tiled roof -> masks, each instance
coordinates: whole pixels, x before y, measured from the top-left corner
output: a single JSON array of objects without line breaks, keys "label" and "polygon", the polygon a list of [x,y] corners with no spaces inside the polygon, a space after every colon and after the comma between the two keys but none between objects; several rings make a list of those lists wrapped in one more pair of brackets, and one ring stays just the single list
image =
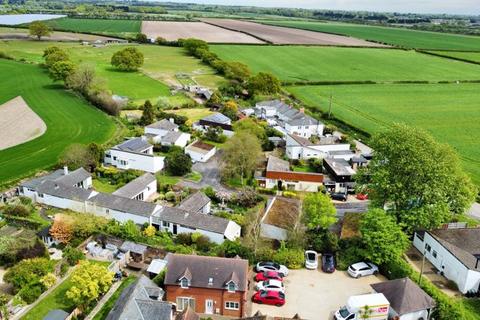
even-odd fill
[{"label": "tiled roof", "polygon": [[231,119],[224,115],[220,113],[215,113],[202,118],[202,120],[216,123],[225,124],[229,124],[231,123]]},{"label": "tiled roof", "polygon": [[185,268],[188,268],[192,277],[190,283],[190,287],[222,289],[225,289],[227,284],[232,278],[232,273],[235,273],[237,290],[242,291],[248,290],[247,284],[248,272],[248,260],[233,258],[224,258],[190,255],[172,254],[168,254],[166,258],[168,262],[165,280],[165,285],[178,285]]},{"label": "tiled roof", "polygon": [[161,138],[161,142],[166,143],[175,143],[181,136],[185,134],[185,133],[177,131],[171,131],[173,132],[168,132],[166,135]]},{"label": "tiled roof", "polygon": [[67,175],[63,175],[54,180],[56,181],[69,186],[73,186],[85,180],[90,177],[91,177],[91,174],[82,167],[78,168],[78,169],[68,173]]},{"label": "tiled roof", "polygon": [[81,201],[85,201],[95,194],[94,190],[89,190],[81,188],[70,186],[65,185],[51,180],[47,180],[40,184],[37,188],[37,192],[40,194],[46,194],[57,197],[67,199]]},{"label": "tiled roof", "polygon": [[156,181],[156,177],[150,173],[146,173],[141,176],[128,183],[111,194],[131,199],[137,195],[145,189],[152,182]]},{"label": "tiled roof", "polygon": [[145,127],[148,127],[146,128],[159,129],[168,131],[172,131],[178,128],[178,127],[179,126],[172,122],[167,119],[163,119],[161,120],[156,122]]},{"label": "tiled roof", "polygon": [[192,194],[182,201],[178,207],[179,208],[187,211],[196,213],[198,212],[212,200],[203,193],[204,192],[199,191]]},{"label": "tiled roof", "polygon": [[147,202],[130,199],[124,197],[111,194],[103,193],[98,193],[97,195],[93,196],[90,200],[98,206],[110,209],[119,211],[138,215],[148,217],[156,210],[157,206],[156,204]]},{"label": "tiled roof", "polygon": [[138,137],[126,141],[116,146],[116,148],[125,151],[134,152],[138,153],[143,151],[151,147],[152,145],[145,140],[140,137]]}]

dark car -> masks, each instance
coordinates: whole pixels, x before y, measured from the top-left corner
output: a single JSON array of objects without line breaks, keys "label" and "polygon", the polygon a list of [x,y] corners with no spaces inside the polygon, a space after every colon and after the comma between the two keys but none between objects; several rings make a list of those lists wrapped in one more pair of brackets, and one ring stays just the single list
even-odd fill
[{"label": "dark car", "polygon": [[260,290],[262,291],[257,291],[252,297],[252,301],[259,304],[265,304],[279,306],[283,306],[285,303],[285,295],[283,292],[275,291],[270,291]]},{"label": "dark car", "polygon": [[331,193],[330,195],[333,200],[342,201],[347,201],[347,194],[343,193]]},{"label": "dark car", "polygon": [[335,258],[333,254],[326,253],[328,254],[322,254],[322,270],[327,273],[333,273],[335,270]]},{"label": "dark car", "polygon": [[274,271],[265,271],[256,274],[255,279],[256,282],[260,282],[271,279],[276,280],[283,281],[283,279],[279,273]]}]

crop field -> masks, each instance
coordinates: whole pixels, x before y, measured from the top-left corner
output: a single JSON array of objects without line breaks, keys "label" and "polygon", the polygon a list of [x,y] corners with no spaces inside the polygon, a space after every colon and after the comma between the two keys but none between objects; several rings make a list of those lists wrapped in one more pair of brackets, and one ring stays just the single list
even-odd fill
[{"label": "crop field", "polygon": [[357,128],[373,133],[395,122],[401,122],[427,130],[432,133],[437,140],[451,145],[457,150],[464,164],[466,170],[470,172],[475,182],[480,185],[480,150],[478,146],[478,137],[480,137],[480,108],[478,102],[480,98],[480,84],[392,84],[388,85],[346,85],[324,86],[308,86],[288,87],[287,89],[306,104],[322,111],[328,111],[330,93],[333,97],[332,115]]},{"label": "crop field", "polygon": [[94,19],[63,18],[54,20],[47,22],[50,26],[57,30],[65,31],[69,31],[81,33],[97,33],[115,36],[129,36],[140,32],[141,28],[141,20]]},{"label": "crop field", "polygon": [[[95,65],[97,73],[107,81],[107,85],[113,93],[133,99],[142,101],[148,99],[155,101],[161,96],[169,97],[172,103],[181,103],[189,100],[183,95],[172,96],[167,84],[178,84],[175,75],[179,72],[191,74],[194,79],[202,85],[213,87],[222,82],[222,78],[218,76],[214,70],[192,57],[185,55],[182,48],[141,45],[135,45],[143,52],[145,59],[144,65],[140,72],[121,72],[110,65],[111,56],[118,50],[122,49],[126,45],[113,45],[97,48],[77,44],[28,41],[8,41],[0,42],[0,50],[16,58],[38,63],[43,62],[42,54],[44,49],[49,46],[56,45],[66,50],[74,61],[81,63],[90,63]],[[196,76],[203,76],[197,80]]]},{"label": "crop field", "polygon": [[286,82],[352,81],[374,81],[378,82],[423,80],[427,81],[480,80],[480,66],[419,53],[410,51],[391,49],[357,48],[323,47],[288,46],[256,46],[214,45],[210,49],[226,61],[240,61],[250,66],[253,72],[265,71],[273,73]]},{"label": "crop field", "polygon": [[380,47],[385,46],[376,43],[350,37],[325,33],[314,32],[305,30],[266,25],[252,22],[229,19],[202,19],[202,21],[224,28],[231,30],[234,30],[248,34],[272,44],[298,44],[348,46],[361,46]]},{"label": "crop field", "polygon": [[480,51],[480,37],[424,31],[410,30],[403,28],[397,28],[338,23],[328,23],[304,21],[260,21],[264,23],[277,26],[281,26],[321,32],[331,33],[349,36],[407,48],[413,48],[437,50],[457,50]]},{"label": "crop field", "polygon": [[114,122],[102,112],[88,105],[81,99],[53,84],[51,80],[43,69],[36,65],[26,64],[5,60],[0,60],[0,84],[0,104],[20,95],[24,98],[30,108],[40,116],[47,126],[47,131],[37,139],[0,151],[0,185],[4,185],[11,181],[16,180],[39,170],[49,168],[57,162],[59,156],[67,146],[73,143],[81,143],[86,144],[92,142],[104,143],[116,132]]},{"label": "crop field", "polygon": [[445,51],[430,51],[430,52],[441,55],[447,57],[451,57],[466,60],[473,62],[480,63],[480,52],[465,52]]}]

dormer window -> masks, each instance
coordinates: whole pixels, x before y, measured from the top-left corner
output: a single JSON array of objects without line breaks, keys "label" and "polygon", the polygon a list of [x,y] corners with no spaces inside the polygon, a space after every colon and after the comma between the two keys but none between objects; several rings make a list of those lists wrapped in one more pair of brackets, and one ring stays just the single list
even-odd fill
[{"label": "dormer window", "polygon": [[211,286],[213,285],[213,278],[209,278],[208,281],[208,285]]},{"label": "dormer window", "polygon": [[184,278],[183,277],[180,281],[181,288],[187,288],[189,287],[189,283],[188,279]]},{"label": "dormer window", "polygon": [[227,288],[228,292],[234,292],[236,291],[236,287],[235,283],[231,282],[229,284],[228,282]]}]

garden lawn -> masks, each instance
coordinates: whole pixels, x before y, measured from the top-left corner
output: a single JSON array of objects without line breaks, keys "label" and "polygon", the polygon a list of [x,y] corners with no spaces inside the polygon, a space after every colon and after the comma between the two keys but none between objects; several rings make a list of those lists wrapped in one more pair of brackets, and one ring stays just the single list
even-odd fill
[{"label": "garden lawn", "polygon": [[172,113],[179,115],[184,116],[188,118],[188,123],[191,124],[200,120],[201,119],[214,113],[215,112],[213,112],[206,108],[188,108],[184,109],[170,110],[165,110],[165,112]]},{"label": "garden lawn", "polygon": [[136,281],[137,277],[135,276],[130,276],[125,279],[124,279],[122,283],[119,287],[108,300],[103,306],[100,310],[93,318],[93,320],[104,320],[112,309],[122,293],[124,289],[125,289],[130,285]]},{"label": "garden lawn", "polygon": [[445,51],[430,51],[433,53],[441,55],[448,57],[450,57],[462,59],[477,63],[480,63],[480,52],[465,52]]},{"label": "garden lawn", "polygon": [[373,134],[395,122],[400,122],[428,130],[438,141],[450,144],[459,154],[463,162],[465,169],[469,172],[476,183],[480,185],[480,150],[478,146],[478,137],[480,137],[480,109],[478,103],[480,99],[480,84],[414,84],[397,84],[393,85],[347,85],[325,86],[306,86],[290,87],[286,89],[313,109],[328,111],[330,93],[333,95],[332,115],[353,126]]},{"label": "garden lawn", "polygon": [[64,18],[48,21],[47,24],[56,30],[77,32],[80,33],[92,33],[123,37],[132,36],[140,32],[141,28],[141,20],[130,20],[108,19],[91,19],[69,18]]},{"label": "garden lawn", "polygon": [[271,72],[285,82],[355,81],[373,81],[377,82],[404,81],[474,80],[480,80],[480,65],[476,65],[423,54],[411,51],[391,49],[353,48],[302,46],[253,46],[220,45],[211,46],[211,50],[227,61],[239,61],[249,65],[253,72]]},{"label": "garden lawn", "polygon": [[110,139],[115,133],[114,121],[104,113],[88,104],[83,100],[66,91],[62,87],[54,85],[44,69],[35,65],[26,64],[0,59],[0,97],[0,105],[19,95],[23,97],[31,109],[39,115],[47,125],[47,131],[42,136],[26,143],[0,151],[0,186],[34,173],[39,170],[47,169],[56,164],[59,156],[67,146],[73,143],[87,144],[92,142],[103,143]]},{"label": "garden lawn", "polygon": [[[45,48],[54,45],[60,47],[68,52],[73,61],[80,63],[89,63],[95,66],[98,75],[106,79],[108,88],[115,94],[128,97],[139,102],[149,99],[154,102],[160,97],[168,97],[171,103],[178,105],[191,100],[182,94],[172,96],[168,84],[179,84],[176,78],[176,73],[189,73],[201,85],[215,87],[224,80],[211,68],[205,65],[199,60],[186,55],[182,48],[132,44],[126,45],[110,45],[99,48],[94,48],[90,46],[83,46],[79,44],[52,42],[24,41],[5,41],[0,43],[0,50],[18,59],[39,63],[43,62],[42,54]],[[144,55],[144,64],[139,72],[123,72],[112,67],[110,61],[113,54],[124,47],[137,47]],[[203,77],[199,80],[195,77]]]},{"label": "garden lawn", "polygon": [[402,47],[439,50],[463,50],[480,51],[480,37],[445,33],[411,30],[404,28],[399,28],[340,23],[328,23],[308,21],[261,21],[262,23],[281,26],[309,30],[314,31],[331,33],[350,36],[366,40],[370,40],[374,41]]},{"label": "garden lawn", "polygon": [[111,184],[107,182],[109,181],[102,179],[93,179],[92,184],[93,182],[93,186],[96,191],[107,193],[112,193],[117,190],[117,189],[121,187],[117,185],[113,185]]},{"label": "garden lawn", "polygon": [[75,305],[66,299],[66,292],[71,288],[73,284],[71,281],[70,276],[62,283],[51,292],[26,314],[20,319],[25,320],[42,320],[47,315],[49,311],[56,309],[60,309],[69,312],[73,311]]}]

